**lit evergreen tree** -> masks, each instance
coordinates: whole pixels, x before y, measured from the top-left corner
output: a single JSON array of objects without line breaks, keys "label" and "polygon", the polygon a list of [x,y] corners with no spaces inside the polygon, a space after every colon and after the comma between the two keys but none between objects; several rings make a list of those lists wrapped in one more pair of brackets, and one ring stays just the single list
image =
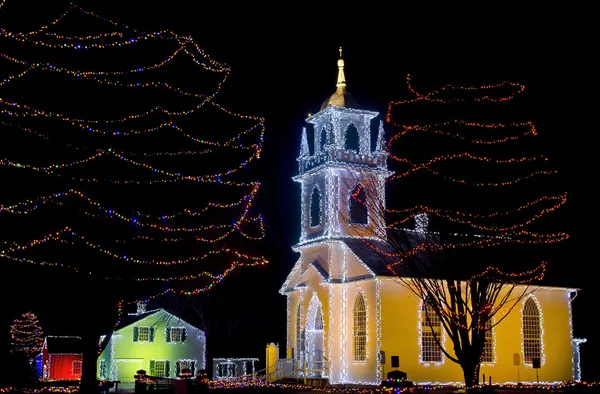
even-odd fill
[{"label": "lit evergreen tree", "polygon": [[39,320],[35,314],[31,312],[23,313],[20,319],[18,318],[13,321],[10,332],[11,334],[11,338],[10,349],[12,354],[24,353],[30,361],[34,358],[41,352],[43,344],[43,331],[40,325]]}]

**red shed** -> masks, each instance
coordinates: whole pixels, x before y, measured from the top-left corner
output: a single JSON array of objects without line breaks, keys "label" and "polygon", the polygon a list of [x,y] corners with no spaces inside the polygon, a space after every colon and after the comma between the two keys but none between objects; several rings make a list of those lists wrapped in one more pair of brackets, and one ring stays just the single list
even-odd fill
[{"label": "red shed", "polygon": [[81,378],[82,364],[82,346],[80,337],[70,336],[46,336],[42,351],[42,380],[78,380]]}]

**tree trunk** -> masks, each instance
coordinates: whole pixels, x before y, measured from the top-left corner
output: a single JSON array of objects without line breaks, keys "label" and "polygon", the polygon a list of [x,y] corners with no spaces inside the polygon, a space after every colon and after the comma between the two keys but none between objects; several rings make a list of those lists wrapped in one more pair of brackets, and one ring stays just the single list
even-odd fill
[{"label": "tree trunk", "polygon": [[81,379],[80,392],[85,394],[98,393],[98,385],[96,375],[98,352],[98,337],[96,337],[94,333],[87,332],[82,335],[83,347],[83,353],[82,374]]},{"label": "tree trunk", "polygon": [[101,335],[109,335],[116,320],[118,312],[117,301],[117,289],[107,282],[91,279],[83,282],[87,284],[87,288],[83,290],[87,293],[87,299],[90,305],[79,313],[80,324],[79,331],[82,339],[83,353],[82,374],[81,378],[80,393],[87,394],[98,394],[97,365],[99,353],[99,340]]},{"label": "tree trunk", "polygon": [[479,387],[479,363],[469,360],[466,362],[462,362],[461,367],[463,371],[465,386],[467,393],[472,393],[479,392],[480,388]]}]

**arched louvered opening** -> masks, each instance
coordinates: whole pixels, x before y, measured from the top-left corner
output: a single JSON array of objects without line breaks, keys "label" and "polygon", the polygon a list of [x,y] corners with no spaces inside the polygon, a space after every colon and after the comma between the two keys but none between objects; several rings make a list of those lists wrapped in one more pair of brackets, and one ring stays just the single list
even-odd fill
[{"label": "arched louvered opening", "polygon": [[429,362],[438,363],[442,362],[442,351],[438,343],[441,339],[442,329],[441,322],[433,307],[424,301],[421,310],[421,358],[423,362]]},{"label": "arched louvered opening", "polygon": [[319,305],[316,312],[315,319],[315,330],[322,330],[324,329],[324,325],[322,311],[321,306]]},{"label": "arched louvered opening", "polygon": [[345,134],[344,147],[347,150],[351,150],[356,152],[360,152],[360,140],[358,131],[355,125],[352,124],[347,127]]},{"label": "arched louvered opening", "polygon": [[485,333],[484,335],[485,339],[484,346],[484,350],[482,358],[482,362],[487,363],[494,363],[494,353],[493,330],[493,321],[491,318],[486,320],[485,325]]},{"label": "arched louvered opening", "polygon": [[368,221],[368,211],[367,204],[366,193],[363,187],[359,183],[351,192],[349,204],[350,214],[350,223],[355,224],[359,224],[366,225]]},{"label": "arched louvered opening", "polygon": [[321,222],[321,195],[319,189],[315,186],[311,194],[310,207],[310,226],[315,227],[319,226]]},{"label": "arched louvered opening", "polygon": [[365,301],[362,294],[358,293],[354,301],[353,316],[353,361],[358,362],[365,362],[367,358],[366,348],[367,340],[367,314]]},{"label": "arched louvered opening", "polygon": [[540,312],[536,303],[532,297],[529,297],[525,302],[523,310],[522,321],[523,343],[523,358],[525,363],[532,364],[532,358],[539,358],[541,361],[542,352],[541,323]]},{"label": "arched louvered opening", "polygon": [[324,152],[324,148],[327,143],[328,143],[327,136],[327,132],[324,126],[321,130],[320,141],[320,151],[323,152]]}]

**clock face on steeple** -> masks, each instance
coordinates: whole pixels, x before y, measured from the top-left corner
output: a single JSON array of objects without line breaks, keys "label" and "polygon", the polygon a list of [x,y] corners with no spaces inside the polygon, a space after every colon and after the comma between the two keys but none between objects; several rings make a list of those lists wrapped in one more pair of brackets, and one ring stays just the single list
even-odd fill
[{"label": "clock face on steeple", "polygon": [[385,187],[385,179],[392,173],[387,170],[387,156],[385,145],[383,122],[379,122],[377,142],[373,150],[371,142],[371,129],[373,121],[379,114],[373,111],[358,108],[355,101],[346,89],[346,80],[344,72],[344,62],[341,56],[338,62],[338,77],[335,91],[323,104],[320,111],[305,120],[312,125],[313,150],[309,149],[307,128],[303,128],[300,153],[298,158],[300,174],[293,179],[301,184],[301,201],[302,207],[300,243],[309,242],[319,239],[374,235],[383,233],[385,225],[382,218],[373,217],[375,203],[383,202]]}]

